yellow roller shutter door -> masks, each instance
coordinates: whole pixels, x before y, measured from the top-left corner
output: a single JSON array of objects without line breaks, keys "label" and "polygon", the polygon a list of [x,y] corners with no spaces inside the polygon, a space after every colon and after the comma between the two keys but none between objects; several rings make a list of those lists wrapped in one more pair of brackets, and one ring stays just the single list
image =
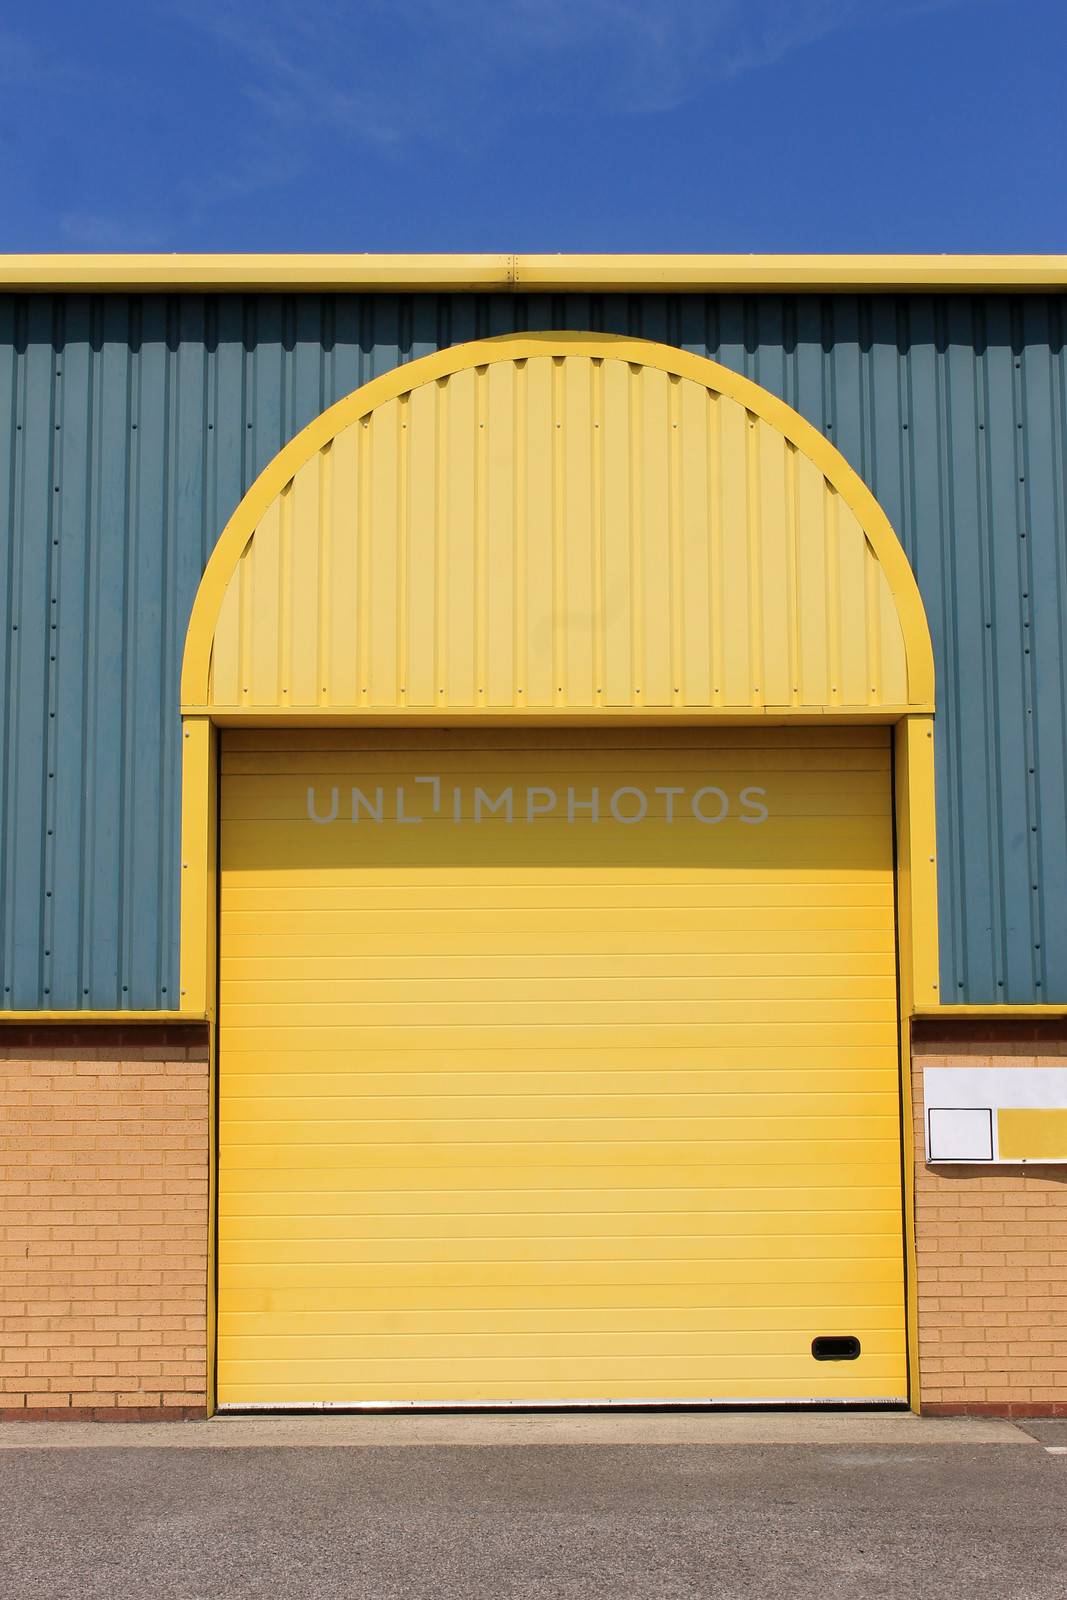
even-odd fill
[{"label": "yellow roller shutter door", "polygon": [[[223,744],[220,1041],[219,1402],[230,1404],[904,1399],[906,1380],[890,759],[885,729],[820,731],[266,732],[227,734]],[[859,1340],[856,1360],[814,1360],[811,1342],[827,1336]]]}]

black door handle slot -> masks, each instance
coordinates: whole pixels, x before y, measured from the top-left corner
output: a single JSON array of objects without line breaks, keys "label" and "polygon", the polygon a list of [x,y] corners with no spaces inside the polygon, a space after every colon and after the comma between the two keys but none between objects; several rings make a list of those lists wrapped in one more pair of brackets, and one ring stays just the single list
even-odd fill
[{"label": "black door handle slot", "polygon": [[814,1359],[821,1361],[833,1361],[854,1360],[858,1358],[861,1352],[860,1339],[851,1335],[816,1336],[812,1341],[811,1352]]}]

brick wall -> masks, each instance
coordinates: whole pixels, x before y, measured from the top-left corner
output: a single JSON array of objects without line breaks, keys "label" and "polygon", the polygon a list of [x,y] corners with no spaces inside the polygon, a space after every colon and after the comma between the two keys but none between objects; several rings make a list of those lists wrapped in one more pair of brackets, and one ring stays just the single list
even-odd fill
[{"label": "brick wall", "polygon": [[1010,1066],[1062,1065],[1067,1052],[1067,1034],[1059,1025],[1021,1024],[1013,1028],[943,1023],[915,1029],[913,1042],[916,1172],[916,1226],[921,1405],[924,1413],[989,1413],[1012,1415],[1067,1415],[1067,1168],[1055,1166],[992,1170],[966,1166],[930,1169],[925,1162],[923,1066]]},{"label": "brick wall", "polygon": [[0,1027],[0,1417],[26,1419],[54,1414],[111,1417],[203,1415],[205,1410],[208,1177],[208,1043],[203,1025],[65,1029]]}]

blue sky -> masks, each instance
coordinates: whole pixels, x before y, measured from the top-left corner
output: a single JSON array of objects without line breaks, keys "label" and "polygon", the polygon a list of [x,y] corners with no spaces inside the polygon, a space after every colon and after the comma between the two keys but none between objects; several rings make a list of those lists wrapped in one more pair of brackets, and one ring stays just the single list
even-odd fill
[{"label": "blue sky", "polygon": [[1067,7],[1062,0],[348,0],[77,0],[41,0],[0,25],[0,152],[3,192],[0,250],[1067,251]]}]

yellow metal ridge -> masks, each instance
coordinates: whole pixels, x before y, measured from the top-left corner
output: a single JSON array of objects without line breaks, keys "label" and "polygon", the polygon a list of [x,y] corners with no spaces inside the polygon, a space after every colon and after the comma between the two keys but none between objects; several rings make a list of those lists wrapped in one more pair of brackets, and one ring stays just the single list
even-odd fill
[{"label": "yellow metal ridge", "polygon": [[66,290],[248,291],[252,290],[497,291],[824,292],[838,290],[895,291],[1036,291],[1067,288],[1067,255],[689,254],[78,254],[0,254],[0,289],[24,292]]},{"label": "yellow metal ridge", "polygon": [[911,1015],[914,1020],[997,1019],[1021,1019],[1062,1018],[1067,1017],[1067,1004],[1024,1003],[1006,1004],[948,1004],[913,1007]]},{"label": "yellow metal ridge", "polygon": [[122,1023],[136,1025],[204,1022],[210,1020],[205,1012],[186,1012],[174,1010],[43,1010],[0,1010],[0,1024],[81,1025]]}]

